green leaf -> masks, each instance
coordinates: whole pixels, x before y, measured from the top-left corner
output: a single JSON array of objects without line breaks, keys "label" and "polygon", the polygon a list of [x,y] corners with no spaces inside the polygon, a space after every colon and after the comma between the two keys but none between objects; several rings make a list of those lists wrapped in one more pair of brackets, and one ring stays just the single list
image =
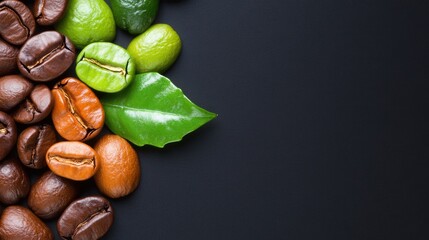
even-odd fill
[{"label": "green leaf", "polygon": [[142,146],[147,144],[162,148],[167,143],[180,141],[185,135],[195,130],[217,116],[216,114],[203,109],[194,104],[183,94],[182,90],[178,88],[167,78],[157,73],[150,73],[138,74],[128,87],[117,93],[103,95],[100,99],[103,105],[105,112],[105,123],[112,132],[127,139],[138,146]]}]

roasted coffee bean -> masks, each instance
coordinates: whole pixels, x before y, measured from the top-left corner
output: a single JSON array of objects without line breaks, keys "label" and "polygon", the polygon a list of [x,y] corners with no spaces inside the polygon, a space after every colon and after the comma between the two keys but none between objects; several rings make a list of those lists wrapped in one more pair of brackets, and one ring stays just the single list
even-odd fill
[{"label": "roasted coffee bean", "polygon": [[51,219],[59,216],[66,207],[77,197],[78,191],[76,183],[72,181],[58,176],[51,171],[47,171],[35,182],[30,191],[28,199],[28,205],[31,210],[39,217],[43,219]]},{"label": "roasted coffee bean", "polygon": [[75,78],[65,78],[54,86],[52,92],[55,100],[55,104],[52,113],[52,120],[57,131],[61,136],[67,140],[85,141],[94,137],[100,133],[104,124],[104,120],[105,116],[103,108],[98,98],[91,89],[82,82]]},{"label": "roasted coffee bean", "polygon": [[12,115],[15,121],[19,123],[26,124],[30,124],[39,122],[48,116],[52,110],[54,103],[53,97],[51,92],[49,88],[45,85],[36,85],[33,89],[30,94],[19,106],[19,108],[14,111]]},{"label": "roasted coffee bean", "polygon": [[22,47],[18,55],[18,68],[23,75],[35,81],[40,81],[42,82],[51,80],[59,76],[67,70],[75,60],[75,49],[73,45],[67,37],[55,31],[46,31],[30,38]]},{"label": "roasted coffee bean", "polygon": [[10,206],[5,208],[1,217],[0,222],[0,239],[9,240],[49,240],[53,239],[53,235],[51,231],[45,223],[44,223],[35,215],[28,209],[22,206]]},{"label": "roasted coffee bean", "polygon": [[67,4],[67,0],[35,0],[34,7],[34,15],[37,23],[42,26],[51,25],[55,23],[62,17],[65,12],[65,11]]},{"label": "roasted coffee bean", "polygon": [[94,149],[99,156],[99,168],[94,177],[95,183],[100,191],[109,197],[116,198],[122,197],[128,195],[136,189],[140,180],[140,164],[137,153],[131,145],[127,141],[118,135],[106,134],[99,139],[94,147]]},{"label": "roasted coffee bean", "polygon": [[7,75],[9,76],[0,77],[0,111],[8,111],[15,107],[27,97],[30,93],[33,88],[33,84],[29,81],[23,77],[19,75]]},{"label": "roasted coffee bean", "polygon": [[0,162],[0,202],[8,205],[17,203],[18,201],[27,196],[30,189],[30,183],[29,178],[27,174],[18,160],[9,158],[4,161]]},{"label": "roasted coffee bean", "polygon": [[59,234],[63,239],[70,240],[77,240],[81,239],[90,240],[95,240],[101,238],[108,231],[114,221],[113,210],[109,202],[105,198],[98,196],[91,196],[89,197],[82,198],[71,203],[62,214],[57,223],[57,229]]},{"label": "roasted coffee bean", "polygon": [[14,146],[17,140],[17,128],[15,122],[14,122],[12,117],[5,113],[0,111],[0,161],[4,159],[12,149]]},{"label": "roasted coffee bean", "polygon": [[25,42],[34,34],[36,25],[33,15],[30,9],[23,3],[19,1],[8,0],[6,1],[0,2],[0,35],[3,39],[12,44],[17,45],[21,45]]},{"label": "roasted coffee bean", "polygon": [[11,73],[17,69],[17,64],[16,64],[18,52],[19,52],[19,49],[6,42],[1,39],[0,40],[0,76],[5,75]]},{"label": "roasted coffee bean", "polygon": [[33,126],[29,127],[22,131],[18,138],[17,143],[17,149],[19,158],[24,165],[28,167],[36,169],[40,169],[46,167],[46,161],[45,159],[46,153],[49,147],[56,143],[56,136],[54,128],[47,124],[41,124],[43,125]]},{"label": "roasted coffee bean", "polygon": [[62,141],[64,142],[59,142],[51,146],[48,150],[46,154],[46,159],[48,167],[56,174],[63,177],[74,180],[79,181],[88,179],[93,176],[98,169],[98,155],[93,148],[86,144],[81,142],[75,141]]}]

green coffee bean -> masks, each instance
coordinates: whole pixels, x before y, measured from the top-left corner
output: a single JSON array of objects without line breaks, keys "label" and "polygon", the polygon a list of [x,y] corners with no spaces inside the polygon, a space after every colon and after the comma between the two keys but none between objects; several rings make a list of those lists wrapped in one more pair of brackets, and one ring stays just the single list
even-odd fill
[{"label": "green coffee bean", "polygon": [[154,21],[158,11],[159,0],[136,0],[132,1],[128,0],[110,0],[111,7],[115,22],[119,28],[126,30],[132,34],[140,34],[144,32]]},{"label": "green coffee bean", "polygon": [[98,43],[93,43],[85,47],[80,53],[77,58],[76,73],[80,79],[92,88],[99,91],[111,93],[120,91],[130,83],[134,77],[135,71],[135,64],[127,50],[115,44],[106,42],[96,42]]}]

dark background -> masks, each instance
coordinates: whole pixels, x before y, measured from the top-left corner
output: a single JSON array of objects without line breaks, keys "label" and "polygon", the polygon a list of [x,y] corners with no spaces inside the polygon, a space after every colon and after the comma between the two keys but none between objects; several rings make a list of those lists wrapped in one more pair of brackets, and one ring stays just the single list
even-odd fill
[{"label": "dark background", "polygon": [[[169,23],[181,36],[183,43],[182,55],[166,74],[196,104],[218,114],[218,118],[185,137],[182,142],[170,144],[163,149],[146,146],[138,148],[142,167],[142,181],[137,191],[128,197],[112,201],[116,214],[115,222],[105,239],[195,240],[330,239],[352,240],[377,239],[429,239],[429,137],[429,1],[327,0],[274,0],[268,1],[246,0],[162,0],[156,22]],[[119,31],[116,41],[126,47],[132,36]]]}]

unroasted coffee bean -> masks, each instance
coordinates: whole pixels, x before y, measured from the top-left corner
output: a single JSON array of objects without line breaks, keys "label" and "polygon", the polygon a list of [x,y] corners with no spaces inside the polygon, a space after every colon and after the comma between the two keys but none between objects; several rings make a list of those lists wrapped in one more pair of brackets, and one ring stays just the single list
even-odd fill
[{"label": "unroasted coffee bean", "polygon": [[57,132],[64,138],[68,140],[86,141],[94,137],[100,133],[104,124],[104,120],[105,116],[103,108],[98,98],[90,88],[76,78],[65,78],[54,86],[52,92],[55,100],[55,104],[52,113],[52,119]]},{"label": "unroasted coffee bean", "polygon": [[17,69],[17,64],[16,64],[18,52],[19,52],[19,49],[6,42],[1,39],[0,40],[0,75],[5,75],[10,73]]},{"label": "unroasted coffee bean", "polygon": [[45,156],[48,148],[56,142],[56,135],[53,127],[47,124],[41,124],[43,125],[33,126],[29,127],[22,131],[18,138],[17,143],[18,156],[21,161],[25,166],[36,169],[40,169],[46,167],[46,163]]},{"label": "unroasted coffee bean", "polygon": [[18,68],[23,75],[35,81],[49,81],[59,76],[69,68],[75,59],[75,49],[73,45],[67,37],[55,31],[46,31],[32,37],[22,46],[18,55]]},{"label": "unroasted coffee bean", "polygon": [[65,11],[67,4],[67,0],[35,0],[34,7],[34,15],[38,24],[43,26],[50,25],[54,24],[56,22],[62,17],[65,12]]},{"label": "unroasted coffee bean", "polygon": [[4,159],[12,149],[14,146],[17,140],[17,129],[16,125],[11,116],[10,116],[4,112],[0,112],[0,161]]},{"label": "unroasted coffee bean", "polygon": [[9,76],[0,77],[0,111],[8,111],[12,109],[12,108],[16,106],[28,96],[33,88],[33,84],[29,81],[23,77],[19,75],[7,75]]},{"label": "unroasted coffee bean", "polygon": [[63,177],[74,180],[79,181],[88,179],[93,176],[98,169],[98,155],[93,148],[86,144],[81,142],[75,141],[62,141],[64,142],[59,142],[51,146],[48,150],[46,155],[46,159],[48,167],[56,174]]},{"label": "unroasted coffee bean", "polygon": [[57,229],[59,234],[63,239],[70,240],[77,240],[81,239],[90,240],[95,240],[100,238],[107,233],[113,222],[114,217],[113,214],[113,210],[109,202],[105,198],[98,196],[90,196],[75,201],[68,206],[59,219],[57,223]]},{"label": "unroasted coffee bean", "polygon": [[53,239],[53,235],[50,229],[35,215],[28,209],[24,207],[20,206],[10,206],[5,208],[1,217],[0,222],[0,239],[9,240],[49,240]]},{"label": "unroasted coffee bean", "polygon": [[33,212],[38,216],[43,219],[51,219],[56,217],[60,215],[65,208],[77,197],[78,191],[77,187],[75,182],[58,176],[51,171],[47,171],[35,182],[30,191],[28,199],[28,205]]},{"label": "unroasted coffee bean", "polygon": [[94,150],[99,154],[99,163],[100,167],[94,177],[96,185],[100,191],[109,197],[114,198],[124,197],[134,191],[138,185],[140,180],[140,164],[137,153],[131,145],[124,139],[118,135],[106,134],[100,138],[94,147]]},{"label": "unroasted coffee bean", "polygon": [[31,92],[29,96],[20,104],[18,109],[14,111],[12,115],[15,121],[19,123],[26,124],[30,124],[39,122],[48,116],[52,110],[54,103],[53,97],[49,88],[45,85],[36,85]]},{"label": "unroasted coffee bean", "polygon": [[20,163],[16,160],[10,158],[0,163],[0,202],[8,205],[17,203],[18,201],[27,196],[30,189],[30,183],[29,178],[27,174],[24,170]]},{"label": "unroasted coffee bean", "polygon": [[8,0],[10,1],[6,1],[0,2],[0,36],[5,40],[12,44],[17,45],[21,45],[25,42],[34,34],[36,25],[33,15],[31,11],[26,5],[19,1]]}]

